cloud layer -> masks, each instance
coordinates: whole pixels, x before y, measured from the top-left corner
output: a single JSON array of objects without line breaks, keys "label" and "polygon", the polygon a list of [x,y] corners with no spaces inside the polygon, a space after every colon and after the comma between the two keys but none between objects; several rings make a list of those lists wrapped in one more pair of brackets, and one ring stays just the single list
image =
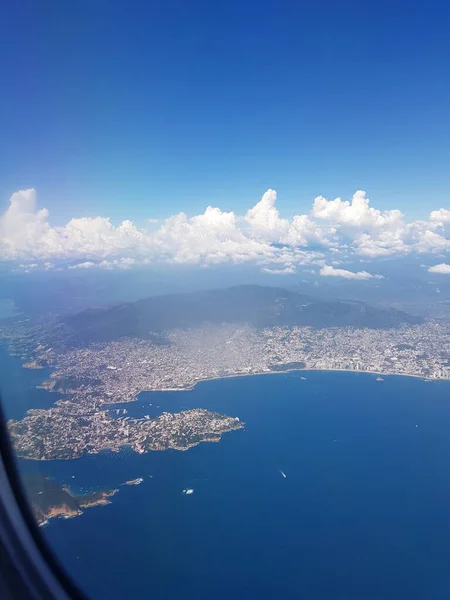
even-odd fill
[{"label": "cloud layer", "polygon": [[[48,210],[38,208],[36,190],[30,189],[16,192],[11,196],[9,207],[0,218],[0,261],[22,261],[22,268],[30,270],[40,266],[49,270],[55,264],[70,263],[70,268],[129,268],[136,265],[166,263],[206,265],[253,262],[270,274],[293,274],[299,265],[318,265],[321,275],[354,279],[369,279],[376,276],[364,271],[355,272],[327,265],[331,256],[333,265],[351,260],[406,255],[412,253],[444,254],[450,250],[450,210],[442,208],[431,211],[428,220],[407,222],[399,209],[381,211],[372,207],[364,191],[356,191],[351,200],[316,198],[309,214],[299,214],[290,219],[282,218],[276,205],[277,195],[274,190],[268,189],[259,201],[242,216],[209,206],[203,214],[190,217],[181,212],[161,222],[159,228],[137,228],[129,219],[116,226],[106,217],[73,218],[65,226],[55,227],[50,224]],[[445,272],[446,263],[432,267],[431,272]]]}]

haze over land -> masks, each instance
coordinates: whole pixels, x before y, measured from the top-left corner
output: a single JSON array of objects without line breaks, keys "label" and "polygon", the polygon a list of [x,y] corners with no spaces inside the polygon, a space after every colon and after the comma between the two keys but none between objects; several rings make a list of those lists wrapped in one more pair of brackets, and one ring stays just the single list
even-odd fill
[{"label": "haze over land", "polygon": [[30,410],[25,418],[8,424],[18,455],[35,459],[69,459],[106,450],[119,451],[125,444],[138,453],[171,448],[185,450],[203,441],[218,441],[223,433],[242,428],[238,415],[231,417],[203,410],[184,411],[174,414],[164,413],[157,418],[129,419],[125,410],[119,415],[109,408],[116,403],[134,401],[139,393],[146,390],[188,389],[206,379],[297,369],[332,369],[395,373],[438,379],[450,379],[450,326],[447,322],[423,318],[395,309],[370,305],[362,302],[335,300],[324,301],[279,288],[249,285],[196,293],[155,297],[115,307],[85,311],[75,315],[38,321],[33,327],[28,319],[14,319],[3,327],[3,337],[14,351],[27,358],[25,367],[36,369],[50,365],[54,369],[49,379],[41,384],[42,389],[63,393],[65,398],[58,401],[55,408]]},{"label": "haze over land", "polygon": [[114,340],[123,337],[137,337],[145,339],[155,333],[174,329],[198,327],[206,323],[207,325],[229,323],[249,325],[259,328],[278,326],[309,326],[322,328],[344,326],[378,328],[398,326],[403,323],[420,324],[424,319],[398,310],[372,306],[366,303],[341,300],[324,301],[281,288],[248,285],[195,293],[159,296],[115,307],[84,312],[66,319],[67,324],[81,340],[89,342]]}]

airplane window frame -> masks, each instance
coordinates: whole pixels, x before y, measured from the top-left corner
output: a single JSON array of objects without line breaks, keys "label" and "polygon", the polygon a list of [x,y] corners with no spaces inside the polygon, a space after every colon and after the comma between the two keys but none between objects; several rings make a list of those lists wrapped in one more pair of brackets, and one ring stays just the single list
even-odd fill
[{"label": "airplane window frame", "polygon": [[0,596],[6,600],[20,598],[20,600],[45,600],[49,599],[62,600],[86,600],[86,598],[75,585],[45,541],[34,518],[22,484],[9,438],[0,397]]}]

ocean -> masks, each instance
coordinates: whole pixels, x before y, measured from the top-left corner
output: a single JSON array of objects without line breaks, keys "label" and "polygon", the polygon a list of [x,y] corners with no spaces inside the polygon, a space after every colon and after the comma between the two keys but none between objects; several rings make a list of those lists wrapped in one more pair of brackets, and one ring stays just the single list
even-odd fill
[{"label": "ocean", "polygon": [[[120,486],[120,491],[108,506],[88,509],[79,518],[52,520],[42,531],[73,578],[93,598],[109,598],[224,600],[245,598],[319,600],[438,600],[450,598],[450,382],[426,382],[415,378],[389,376],[378,382],[375,375],[359,373],[304,371],[202,382],[191,392],[143,392],[136,403],[125,405],[132,416],[202,407],[236,416],[245,422],[245,429],[225,434],[220,443],[204,443],[186,452],[168,451],[138,455],[127,450],[117,454],[105,453],[72,461],[20,461],[21,469],[30,472],[38,470],[70,486],[77,493]],[[58,396],[32,388],[43,372],[22,370],[21,383],[11,381],[19,360],[0,353],[7,416],[22,417],[27,407],[49,406]],[[143,476],[140,486],[121,486],[123,481]],[[191,496],[181,493],[186,487],[195,490]]]}]

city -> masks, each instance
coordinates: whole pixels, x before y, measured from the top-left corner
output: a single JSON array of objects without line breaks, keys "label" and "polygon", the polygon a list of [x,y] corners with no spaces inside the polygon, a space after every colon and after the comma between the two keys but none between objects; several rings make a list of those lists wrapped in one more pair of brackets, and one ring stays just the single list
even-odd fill
[{"label": "city", "polygon": [[36,344],[32,353],[24,354],[26,344],[37,340],[18,333],[27,329],[15,328],[8,341],[16,352],[22,353],[24,367],[36,369],[50,364],[54,369],[49,378],[39,387],[65,395],[50,409],[31,409],[23,420],[9,421],[9,428],[16,451],[21,457],[45,460],[52,459],[70,459],[105,450],[117,452],[125,445],[139,453],[170,448],[184,450],[205,441],[218,441],[223,433],[244,427],[239,419],[201,409],[188,410],[173,414],[164,412],[155,418],[146,417],[137,419],[126,416],[126,409],[113,410],[113,404],[135,401],[141,391],[189,389],[202,380],[297,369],[314,370],[348,370],[387,374],[396,374],[433,379],[450,379],[450,326],[442,322],[431,321],[418,325],[407,325],[388,329],[346,328],[276,327],[259,330],[249,326],[226,324],[166,332],[162,343],[135,338],[124,338],[111,342],[93,344],[87,347],[60,347],[56,350],[45,343]]},{"label": "city", "polygon": [[386,329],[375,329],[348,327],[343,328],[277,327],[260,330],[251,327],[228,324],[219,326],[204,326],[197,329],[173,330],[166,333],[164,345],[137,338],[124,338],[108,343],[100,343],[56,353],[41,346],[36,351],[33,366],[49,363],[56,368],[48,381],[43,384],[44,388],[65,393],[101,394],[103,404],[132,401],[140,391],[151,390],[189,389],[199,381],[221,377],[270,372],[295,363],[305,369],[368,371],[383,374],[399,374],[434,379],[450,379],[450,324],[430,320],[425,324]]}]

